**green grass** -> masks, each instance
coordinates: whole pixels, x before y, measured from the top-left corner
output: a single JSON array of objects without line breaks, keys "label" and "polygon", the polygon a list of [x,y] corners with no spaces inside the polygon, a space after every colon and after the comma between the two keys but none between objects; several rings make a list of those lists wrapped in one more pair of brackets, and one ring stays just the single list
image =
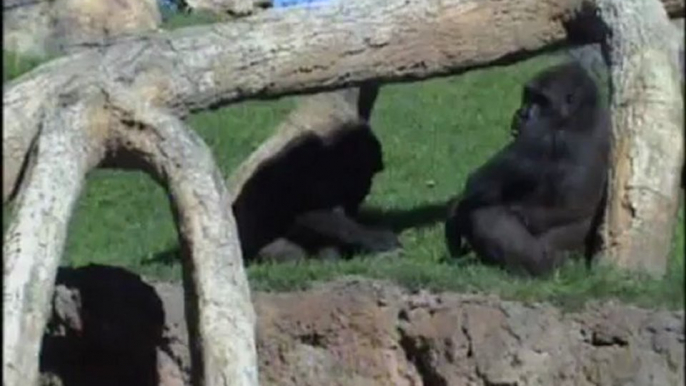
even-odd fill
[{"label": "green grass", "polygon": [[44,58],[23,56],[12,52],[3,51],[3,83],[31,70],[47,60]]},{"label": "green grass", "polygon": [[[384,86],[375,107],[373,125],[383,144],[386,170],[377,177],[364,212],[365,218],[400,230],[405,251],[402,256],[393,258],[358,256],[349,261],[331,262],[310,261],[298,264],[270,264],[249,266],[248,272],[252,287],[261,290],[286,290],[306,287],[314,281],[327,280],[344,275],[356,275],[393,280],[408,287],[438,290],[477,291],[496,293],[506,298],[530,301],[545,300],[571,307],[581,305],[588,299],[613,298],[650,307],[684,308],[684,219],[681,213],[668,275],[659,280],[600,267],[589,273],[581,264],[571,263],[554,276],[546,279],[520,279],[470,260],[463,262],[440,262],[446,255],[443,231],[444,201],[460,191],[469,172],[480,165],[508,140],[511,114],[519,103],[521,84],[536,72],[558,60],[552,56],[544,56],[513,65],[474,71],[458,76],[414,83]],[[75,266],[96,263],[122,266],[145,275],[166,279],[180,279],[176,237],[168,202],[162,189],[141,173],[96,170],[91,175],[70,227],[64,263]],[[290,97],[272,101],[253,101],[191,116],[188,121],[212,148],[220,168],[226,176],[264,140],[294,105],[295,98]]]},{"label": "green grass", "polygon": [[190,26],[217,23],[229,17],[223,17],[213,12],[200,10],[189,13],[178,12],[170,13],[164,13],[164,20],[162,25],[162,29],[171,30]]}]

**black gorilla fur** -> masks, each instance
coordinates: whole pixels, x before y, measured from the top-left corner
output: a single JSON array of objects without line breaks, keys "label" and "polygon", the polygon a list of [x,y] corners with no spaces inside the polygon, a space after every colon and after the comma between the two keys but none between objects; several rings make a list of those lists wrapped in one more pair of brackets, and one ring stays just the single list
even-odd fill
[{"label": "black gorilla fur", "polygon": [[594,82],[578,63],[567,63],[552,67],[536,76],[524,86],[522,106],[514,114],[512,129],[515,139],[494,156],[484,165],[470,175],[462,194],[451,207],[445,226],[447,245],[452,256],[459,256],[467,251],[462,242],[463,237],[483,261],[502,266],[512,271],[538,275],[549,273],[559,266],[569,251],[583,251],[589,258],[597,242],[597,228],[604,205],[610,145],[609,114],[600,102],[597,88]]},{"label": "black gorilla fur", "polygon": [[[369,192],[374,175],[384,168],[381,145],[366,121],[359,120],[323,136],[312,133],[303,134],[288,144],[280,154],[262,165],[256,174],[247,182],[233,206],[244,256],[250,260],[265,246],[280,237],[290,237],[297,244],[309,249],[312,244],[332,243],[337,244],[353,244],[363,250],[389,250],[398,246],[397,238],[391,232],[381,233],[366,229],[346,217],[353,217]],[[345,215],[333,214],[322,216],[300,216],[315,211],[334,209],[338,207],[343,208]],[[335,229],[334,233],[316,235],[318,228]]]}]

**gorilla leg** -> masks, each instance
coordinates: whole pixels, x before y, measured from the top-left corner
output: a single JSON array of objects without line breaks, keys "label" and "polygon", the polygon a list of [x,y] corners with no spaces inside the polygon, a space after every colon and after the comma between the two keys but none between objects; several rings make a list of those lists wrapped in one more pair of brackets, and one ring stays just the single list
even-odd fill
[{"label": "gorilla leg", "polygon": [[397,236],[391,230],[371,228],[359,223],[347,215],[341,207],[331,209],[315,210],[298,215],[284,236],[273,241],[261,249],[258,254],[258,260],[263,261],[299,261],[315,255],[321,260],[338,260],[342,255],[357,252],[364,252],[379,253],[399,251],[401,246]]},{"label": "gorilla leg", "polygon": [[585,251],[588,234],[591,227],[592,218],[588,218],[576,222],[553,228],[542,234],[539,238],[539,240],[549,246],[551,249],[565,251]]},{"label": "gorilla leg", "polygon": [[347,215],[341,207],[330,210],[320,210],[307,212],[297,217],[292,228],[287,235],[288,238],[307,248],[321,249],[322,246],[337,246],[349,252],[370,252],[375,253],[388,252],[400,249],[401,245],[397,236],[390,230],[371,228],[359,223]]},{"label": "gorilla leg", "polygon": [[556,262],[549,251],[548,244],[545,240],[533,236],[519,219],[504,206],[492,206],[474,210],[470,216],[471,228],[470,243],[478,256],[488,263],[503,266],[510,271],[527,273],[536,276],[550,272],[556,267]]},{"label": "gorilla leg", "polygon": [[543,275],[552,271],[557,268],[564,262],[567,253],[574,251],[584,251],[592,222],[592,218],[584,219],[576,222],[553,228],[539,236],[533,236],[520,220],[505,207],[501,206],[493,206],[473,211],[471,215],[472,231],[470,242],[478,255],[486,262],[503,266],[512,271],[523,271],[535,276]]},{"label": "gorilla leg", "polygon": [[570,252],[575,252],[583,255],[587,263],[590,263],[593,254],[596,248],[596,236],[590,232],[595,232],[594,221],[593,217],[585,219],[553,228],[541,235],[538,239],[551,251],[555,261],[555,265],[560,266]]}]

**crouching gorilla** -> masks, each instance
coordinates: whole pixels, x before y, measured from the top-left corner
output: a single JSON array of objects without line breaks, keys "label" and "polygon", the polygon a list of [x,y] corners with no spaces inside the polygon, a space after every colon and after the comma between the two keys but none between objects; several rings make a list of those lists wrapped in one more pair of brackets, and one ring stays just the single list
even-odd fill
[{"label": "crouching gorilla", "polygon": [[[325,257],[337,257],[354,252],[384,252],[400,249],[400,244],[396,235],[389,230],[371,228],[358,223],[355,219],[359,208],[370,190],[374,176],[384,169],[381,145],[368,123],[370,107],[362,107],[360,119],[342,123],[324,136],[313,132],[304,132],[292,140],[274,157],[263,163],[245,184],[233,204],[243,255],[246,260],[268,260],[272,261],[295,260],[315,254]],[[363,93],[360,103],[371,106],[372,101],[365,100],[367,93]]]},{"label": "crouching gorilla", "polygon": [[583,251],[589,258],[595,247],[597,228],[604,205],[610,145],[609,114],[601,105],[598,91],[594,82],[578,63],[565,63],[551,68],[539,74],[524,86],[522,106],[514,114],[512,129],[515,139],[469,177],[463,193],[452,205],[445,226],[447,245],[452,256],[459,256],[467,251],[462,242],[463,237],[484,262],[502,266],[511,271],[539,275],[551,272],[563,262],[566,252]]}]

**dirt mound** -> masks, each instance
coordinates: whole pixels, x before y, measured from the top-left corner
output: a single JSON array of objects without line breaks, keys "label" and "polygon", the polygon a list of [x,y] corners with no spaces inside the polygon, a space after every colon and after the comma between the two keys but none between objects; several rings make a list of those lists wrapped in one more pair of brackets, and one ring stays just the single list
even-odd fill
[{"label": "dirt mound", "polygon": [[[526,305],[481,295],[410,293],[386,282],[348,278],[300,292],[284,293],[257,293],[253,295],[258,318],[257,334],[261,385],[335,386],[552,385],[684,385],[684,313],[641,309],[614,303],[595,304],[578,313],[564,313],[546,304]],[[117,268],[92,266],[75,270],[65,269],[60,273],[50,328],[45,337],[41,365],[44,377],[54,384],[58,378],[65,386],[98,384],[177,385],[187,384],[189,367],[182,287],[177,284],[141,281],[137,276]]]}]

